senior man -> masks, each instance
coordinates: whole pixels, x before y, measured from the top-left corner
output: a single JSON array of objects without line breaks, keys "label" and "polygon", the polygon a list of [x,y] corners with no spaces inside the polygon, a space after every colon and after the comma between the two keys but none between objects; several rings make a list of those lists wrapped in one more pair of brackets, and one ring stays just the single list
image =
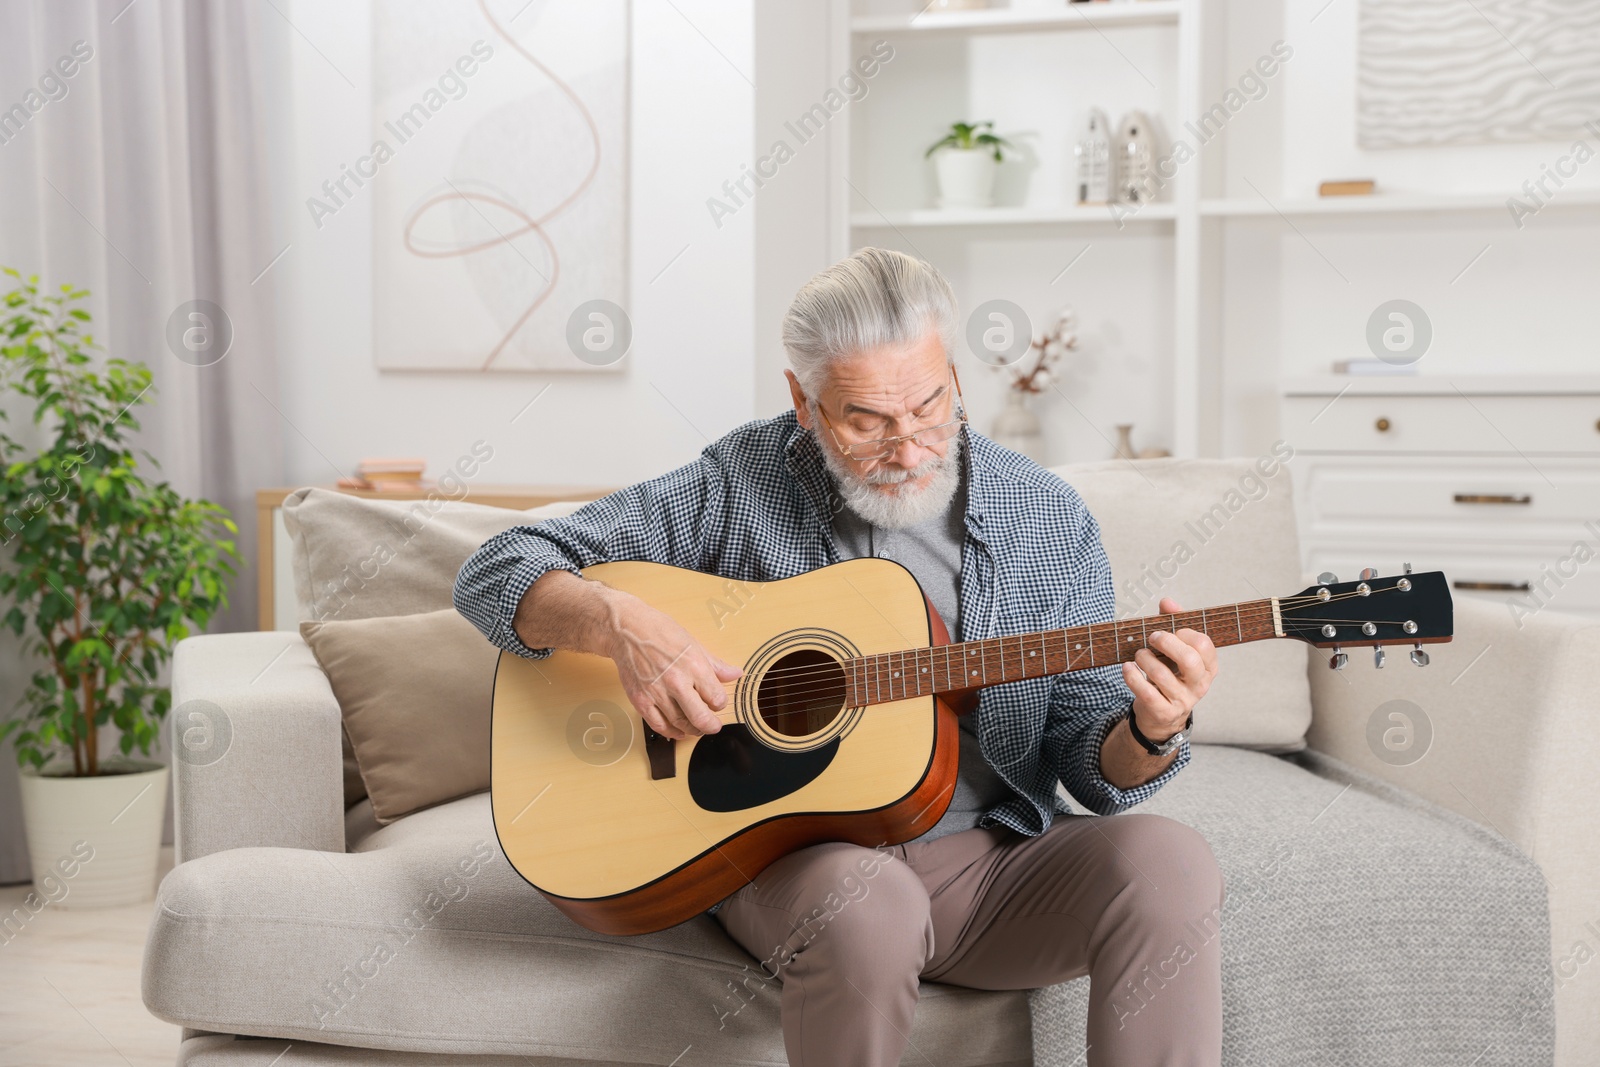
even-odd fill
[{"label": "senior man", "polygon": [[[1224,883],[1206,841],[1186,825],[1152,814],[1118,814],[1152,795],[1187,763],[1191,713],[1217,673],[1215,651],[1205,634],[1154,632],[1132,663],[990,687],[961,721],[958,784],[946,815],[921,838],[878,852],[847,843],[825,843],[786,855],[712,910],[725,930],[782,981],[782,1017],[789,1062],[810,1067],[898,1064],[907,1045],[921,978],[981,989],[1027,989],[1091,975],[1087,1061],[1092,1065],[1218,1065],[1221,1050],[1220,921]],[[650,560],[749,581],[777,580],[863,554],[891,558],[910,569],[957,641],[1106,621],[1113,617],[1113,581],[1096,522],[1076,492],[1060,478],[969,428],[952,357],[958,314],[949,284],[933,267],[902,253],[867,247],[816,276],[798,293],[782,325],[794,411],[743,425],[706,447],[695,462],[586,505],[574,514],[497,534],[463,566],[455,587],[455,605],[499,647],[537,659],[560,647],[611,657],[630,700],[649,727],[670,739],[713,733],[740,669],[711,655],[673,619],[630,594],[581,578],[579,568],[616,559]],[[817,907],[862,870],[874,870],[867,890],[816,927]],[[1058,782],[1096,815],[1075,814],[1057,793]]]}]

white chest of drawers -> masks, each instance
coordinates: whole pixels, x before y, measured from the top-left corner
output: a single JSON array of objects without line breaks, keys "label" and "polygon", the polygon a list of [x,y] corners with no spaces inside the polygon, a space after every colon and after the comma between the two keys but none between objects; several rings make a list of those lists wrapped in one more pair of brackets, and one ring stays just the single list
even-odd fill
[{"label": "white chest of drawers", "polygon": [[1309,574],[1329,571],[1347,580],[1369,565],[1390,574],[1409,561],[1416,570],[1445,570],[1456,594],[1493,598],[1516,619],[1545,609],[1600,616],[1600,377],[1416,377],[1398,378],[1320,378],[1286,381],[1281,394],[1281,436],[1296,450],[1292,462],[1303,556]]}]

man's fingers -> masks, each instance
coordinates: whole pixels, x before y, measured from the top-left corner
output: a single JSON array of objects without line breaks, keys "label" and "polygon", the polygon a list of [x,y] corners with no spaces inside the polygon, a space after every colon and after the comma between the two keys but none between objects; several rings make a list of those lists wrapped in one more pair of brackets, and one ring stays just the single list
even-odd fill
[{"label": "man's fingers", "polygon": [[685,729],[695,734],[713,733],[721,728],[714,712],[707,707],[693,677],[686,672],[668,676],[668,689],[671,694]]},{"label": "man's fingers", "polygon": [[1162,703],[1165,699],[1158,689],[1152,684],[1135,664],[1131,662],[1125,662],[1123,666],[1124,679],[1137,700],[1141,700],[1147,703]]},{"label": "man's fingers", "polygon": [[[1150,640],[1151,645],[1177,667],[1179,673],[1190,679],[1199,679],[1206,671],[1206,666],[1200,651],[1192,644],[1181,636],[1163,631],[1151,635]],[[1182,633],[1200,637],[1195,631],[1186,630]]]},{"label": "man's fingers", "polygon": [[729,664],[714,656],[709,656],[710,661],[719,680],[725,682],[737,680],[743,673],[742,668]]},{"label": "man's fingers", "polygon": [[646,725],[660,736],[675,740],[681,738],[682,733],[669,724],[658,707],[654,705],[646,705],[645,707],[638,709]]},{"label": "man's fingers", "polygon": [[1186,700],[1187,692],[1182,683],[1159,657],[1147,649],[1142,649],[1135,655],[1135,663],[1143,670],[1148,682],[1156,688],[1164,699],[1181,708],[1189,707]]}]

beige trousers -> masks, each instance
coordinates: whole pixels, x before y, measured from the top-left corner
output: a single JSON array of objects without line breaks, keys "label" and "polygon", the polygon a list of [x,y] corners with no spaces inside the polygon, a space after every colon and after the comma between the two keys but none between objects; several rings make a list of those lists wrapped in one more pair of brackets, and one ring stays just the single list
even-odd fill
[{"label": "beige trousers", "polygon": [[[889,1067],[903,1062],[921,979],[981,989],[1031,989],[1089,975],[1088,1067],[1216,1066],[1221,1058],[1220,920],[1225,885],[1209,847],[1198,833],[1181,823],[1153,814],[1128,813],[1109,817],[1057,816],[1049,831],[1031,838],[1007,829],[973,829],[929,841],[871,849],[839,842],[807,847],[775,863],[718,909],[717,919],[759,962],[758,979],[782,982],[782,1019],[789,1062],[796,1067]],[[938,1050],[913,1050],[909,1062],[939,1063]]]}]

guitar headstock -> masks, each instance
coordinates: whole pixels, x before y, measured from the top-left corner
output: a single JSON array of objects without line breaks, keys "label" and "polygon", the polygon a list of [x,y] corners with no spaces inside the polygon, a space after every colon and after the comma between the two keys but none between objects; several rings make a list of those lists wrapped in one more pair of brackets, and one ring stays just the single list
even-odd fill
[{"label": "guitar headstock", "polygon": [[1442,572],[1410,573],[1408,564],[1404,574],[1379,578],[1373,569],[1364,570],[1359,581],[1337,582],[1332,574],[1323,574],[1319,583],[1278,602],[1284,634],[1333,651],[1329,666],[1340,670],[1348,660],[1342,646],[1375,646],[1375,666],[1384,666],[1384,645],[1411,645],[1411,662],[1423,667],[1429,662],[1423,644],[1449,642],[1453,636],[1453,604],[1447,580]]}]

